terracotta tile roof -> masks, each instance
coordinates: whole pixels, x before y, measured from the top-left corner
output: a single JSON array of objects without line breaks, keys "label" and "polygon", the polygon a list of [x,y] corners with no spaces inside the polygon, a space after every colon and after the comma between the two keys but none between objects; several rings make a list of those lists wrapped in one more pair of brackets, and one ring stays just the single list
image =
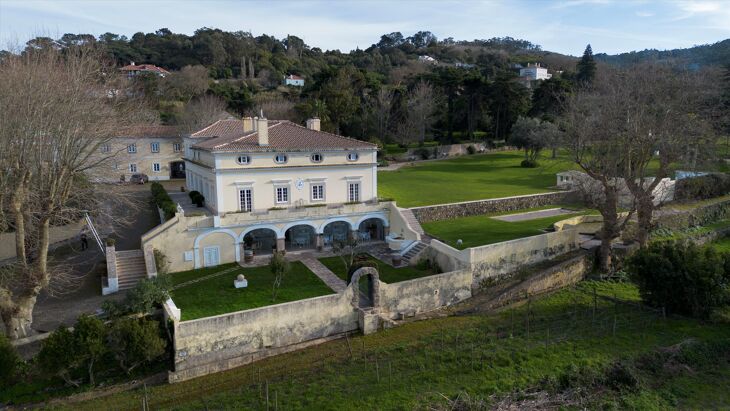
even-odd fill
[{"label": "terracotta tile roof", "polygon": [[254,131],[244,133],[242,120],[235,119],[233,120],[221,120],[191,135],[192,138],[200,138],[201,140],[192,147],[212,152],[267,151],[285,150],[290,151],[335,150],[368,149],[376,149],[376,145],[355,139],[321,131],[312,130],[286,120],[268,120],[268,133],[269,145],[261,147],[258,143],[258,133]]},{"label": "terracotta tile roof", "polygon": [[176,126],[166,125],[137,125],[124,128],[117,133],[117,137],[124,138],[166,138],[181,137],[181,134],[179,130]]},{"label": "terracotta tile roof", "polygon": [[287,76],[287,79],[296,80],[304,80],[304,78],[300,76],[292,74]]},{"label": "terracotta tile roof", "polygon": [[150,71],[159,73],[164,74],[169,74],[169,71],[155,65],[149,64],[142,64],[138,65],[134,64],[130,64],[119,69],[122,71]]}]

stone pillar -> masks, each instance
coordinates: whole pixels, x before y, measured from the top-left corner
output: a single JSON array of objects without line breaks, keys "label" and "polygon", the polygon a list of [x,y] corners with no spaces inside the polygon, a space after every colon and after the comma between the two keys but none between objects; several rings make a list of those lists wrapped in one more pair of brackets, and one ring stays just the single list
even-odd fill
[{"label": "stone pillar", "polygon": [[277,251],[284,251],[285,249],[285,238],[277,238],[276,247],[277,245]]},{"label": "stone pillar", "polygon": [[383,233],[384,239],[388,237],[390,233],[390,227],[388,226],[383,226]]},{"label": "stone pillar", "polygon": [[323,234],[317,234],[316,237],[316,246],[318,250],[320,247],[324,247],[324,241]]},{"label": "stone pillar", "polygon": [[115,245],[107,245],[105,251],[106,255],[107,275],[107,287],[102,287],[102,294],[106,295],[118,292],[119,288],[118,281],[118,277],[116,267],[116,262]]},{"label": "stone pillar", "polygon": [[350,231],[350,240],[353,241],[359,241],[359,230],[355,229]]}]

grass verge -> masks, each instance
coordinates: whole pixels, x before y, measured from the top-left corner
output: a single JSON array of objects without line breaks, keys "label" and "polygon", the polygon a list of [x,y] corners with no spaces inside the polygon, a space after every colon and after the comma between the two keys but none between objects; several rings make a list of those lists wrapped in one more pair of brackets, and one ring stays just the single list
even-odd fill
[{"label": "grass verge", "polygon": [[[421,265],[395,268],[375,258],[371,257],[367,260],[376,264],[380,280],[386,283],[394,283],[435,274],[437,273]],[[323,264],[340,278],[346,281],[348,280],[344,263],[340,257],[327,257],[319,259]]]}]

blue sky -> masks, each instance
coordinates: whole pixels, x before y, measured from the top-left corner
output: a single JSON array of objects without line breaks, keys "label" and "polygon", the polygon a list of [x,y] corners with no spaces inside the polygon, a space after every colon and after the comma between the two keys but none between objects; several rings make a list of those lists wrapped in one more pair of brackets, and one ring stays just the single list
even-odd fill
[{"label": "blue sky", "polygon": [[430,30],[440,38],[470,39],[509,36],[526,39],[548,50],[575,55],[581,54],[587,42],[592,44],[594,52],[617,53],[648,48],[667,49],[689,47],[730,38],[730,0],[667,1],[593,0],[492,1],[397,1],[266,1],[118,0],[112,1],[90,0],[0,0],[0,49],[12,44],[21,44],[38,34],[56,37],[68,32],[98,34],[109,32],[130,36],[138,31],[149,32],[165,27],[173,31],[191,34],[195,29],[206,26],[231,31],[240,30],[251,31],[255,36],[264,33],[281,38],[289,34],[301,36],[310,46],[348,51],[357,47],[365,48],[378,41],[381,34],[398,31],[407,36],[418,30]]}]

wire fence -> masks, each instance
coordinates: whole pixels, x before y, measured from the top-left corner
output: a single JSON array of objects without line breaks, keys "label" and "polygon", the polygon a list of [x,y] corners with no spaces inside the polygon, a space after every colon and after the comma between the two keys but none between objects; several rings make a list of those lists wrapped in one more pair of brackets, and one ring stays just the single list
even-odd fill
[{"label": "wire fence", "polygon": [[[415,392],[428,384],[433,375],[447,375],[458,383],[459,376],[467,374],[465,378],[474,378],[470,373],[482,371],[526,355],[546,355],[558,344],[577,343],[581,340],[612,337],[620,333],[631,333],[634,338],[645,338],[649,332],[654,333],[665,317],[663,309],[651,308],[610,296],[599,294],[595,288],[591,291],[575,288],[573,299],[548,315],[539,314],[548,311],[530,300],[522,307],[502,310],[499,317],[457,332],[443,330],[410,342],[407,348],[385,350],[378,346],[368,347],[365,338],[352,338],[348,336],[341,340],[341,351],[335,355],[324,349],[322,355],[304,367],[278,362],[262,362],[248,365],[246,372],[223,373],[214,382],[210,378],[194,388],[194,397],[207,409],[230,408],[234,399],[244,400],[247,405],[269,410],[289,409],[296,406],[288,401],[295,384],[319,383],[323,386],[331,386],[334,382],[323,380],[344,365],[348,371],[361,373],[357,378],[372,389],[372,384],[383,390],[407,390]],[[167,393],[166,398],[140,398],[146,407],[158,408],[189,404],[192,391],[181,386],[176,390]],[[343,385],[336,390],[341,394],[358,396],[358,386]],[[291,399],[298,404],[301,398]]]}]

